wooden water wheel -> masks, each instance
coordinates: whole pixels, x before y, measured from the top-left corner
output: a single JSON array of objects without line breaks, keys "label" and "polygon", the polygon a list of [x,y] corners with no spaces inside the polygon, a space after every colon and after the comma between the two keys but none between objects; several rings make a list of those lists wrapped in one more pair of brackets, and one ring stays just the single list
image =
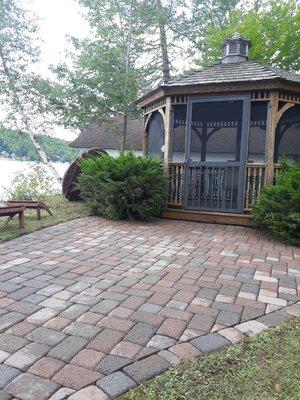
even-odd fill
[{"label": "wooden water wheel", "polygon": [[94,156],[98,156],[107,155],[108,153],[101,149],[90,149],[80,154],[70,165],[66,171],[63,178],[62,185],[62,192],[65,197],[70,201],[76,201],[81,200],[80,194],[80,190],[76,187],[76,182],[81,173],[80,162],[83,159]]}]

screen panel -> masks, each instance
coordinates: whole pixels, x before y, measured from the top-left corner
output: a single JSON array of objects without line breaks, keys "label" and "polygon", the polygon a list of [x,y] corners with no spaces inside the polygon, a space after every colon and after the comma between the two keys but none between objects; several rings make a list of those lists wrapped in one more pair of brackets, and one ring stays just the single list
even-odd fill
[{"label": "screen panel", "polygon": [[222,101],[193,103],[192,107],[191,126],[190,155],[191,161],[218,161],[222,162],[229,161],[240,161],[240,151],[242,128],[243,104],[243,100],[233,100],[231,101]]},{"label": "screen panel", "polygon": [[149,121],[148,126],[148,156],[155,156],[163,158],[164,154],[164,145],[165,135],[164,124],[162,116],[159,112],[154,112]]}]

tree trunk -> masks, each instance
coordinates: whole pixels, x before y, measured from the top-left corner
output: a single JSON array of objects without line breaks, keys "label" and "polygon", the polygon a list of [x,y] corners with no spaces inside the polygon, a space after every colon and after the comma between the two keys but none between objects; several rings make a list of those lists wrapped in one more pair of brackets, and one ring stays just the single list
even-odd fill
[{"label": "tree trunk", "polygon": [[30,130],[29,132],[27,127],[26,129],[28,134],[30,138],[32,143],[37,151],[42,161],[48,168],[56,180],[60,183],[62,180],[62,179],[55,168],[53,166],[51,163],[50,159],[49,159],[44,150],[37,141],[36,142],[35,136]]},{"label": "tree trunk", "polygon": [[121,152],[124,152],[126,148],[126,143],[127,129],[128,119],[127,115],[124,114],[123,117],[122,133],[121,146]]},{"label": "tree trunk", "polygon": [[125,60],[125,72],[124,87],[124,91],[123,124],[122,129],[121,148],[121,152],[124,152],[126,147],[127,128],[128,116],[128,96],[129,82],[130,60],[131,55],[132,37],[132,28],[133,6],[133,0],[132,0],[130,4],[129,27],[127,38],[127,44]]},{"label": "tree trunk", "polygon": [[160,47],[162,59],[163,75],[163,82],[166,83],[170,80],[170,62],[168,52],[168,47],[166,33],[166,29],[165,22],[163,16],[163,9],[162,5],[161,0],[157,0],[157,5],[159,16],[159,27],[160,43]]},{"label": "tree trunk", "polygon": [[3,69],[6,77],[9,83],[9,86],[12,93],[13,102],[16,107],[18,111],[25,129],[26,133],[29,137],[32,143],[40,157],[42,161],[48,168],[57,181],[60,183],[62,179],[56,170],[51,163],[48,157],[43,149],[37,141],[36,141],[34,133],[31,131],[30,124],[20,100],[17,94],[17,91],[14,82],[13,78],[12,78],[4,56],[1,48],[0,50],[0,56],[2,63]]}]

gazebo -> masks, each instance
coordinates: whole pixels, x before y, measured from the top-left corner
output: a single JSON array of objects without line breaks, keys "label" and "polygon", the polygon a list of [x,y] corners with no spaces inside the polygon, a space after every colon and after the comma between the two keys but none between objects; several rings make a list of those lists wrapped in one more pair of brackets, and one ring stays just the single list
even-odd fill
[{"label": "gazebo", "polygon": [[138,100],[138,104],[143,110],[144,117],[143,152],[146,156],[155,155],[163,158],[165,170],[169,177],[169,192],[165,209],[161,215],[170,218],[239,224],[251,224],[250,211],[262,188],[274,184],[274,178],[280,167],[280,158],[284,157],[295,162],[300,162],[300,75],[248,60],[250,41],[237,34],[225,41],[221,46],[222,57],[220,63],[177,78],[158,87]]}]

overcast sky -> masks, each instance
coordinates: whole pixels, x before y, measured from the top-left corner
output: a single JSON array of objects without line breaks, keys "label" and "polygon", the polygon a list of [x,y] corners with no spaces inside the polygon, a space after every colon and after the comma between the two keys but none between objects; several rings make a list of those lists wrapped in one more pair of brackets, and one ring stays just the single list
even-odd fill
[{"label": "overcast sky", "polygon": [[[51,64],[57,64],[65,59],[65,51],[68,45],[66,35],[72,35],[78,37],[84,37],[88,32],[88,26],[82,15],[83,10],[75,0],[22,0],[25,6],[33,10],[40,20],[40,32],[43,43],[42,47],[41,62],[37,67],[37,71],[42,75],[46,76],[49,74],[48,67]],[[68,140],[73,140],[77,135],[73,132],[63,129],[59,127],[55,127],[52,133],[56,136]]]},{"label": "overcast sky", "polygon": [[42,48],[42,64],[46,74],[47,65],[52,64],[57,64],[60,60],[64,60],[64,54],[66,47],[68,44],[66,37],[68,35],[72,35],[78,37],[84,37],[88,32],[88,26],[82,15],[83,10],[79,5],[76,0],[23,0],[27,7],[32,9],[39,18],[40,20],[40,30],[41,38],[44,42]]}]

